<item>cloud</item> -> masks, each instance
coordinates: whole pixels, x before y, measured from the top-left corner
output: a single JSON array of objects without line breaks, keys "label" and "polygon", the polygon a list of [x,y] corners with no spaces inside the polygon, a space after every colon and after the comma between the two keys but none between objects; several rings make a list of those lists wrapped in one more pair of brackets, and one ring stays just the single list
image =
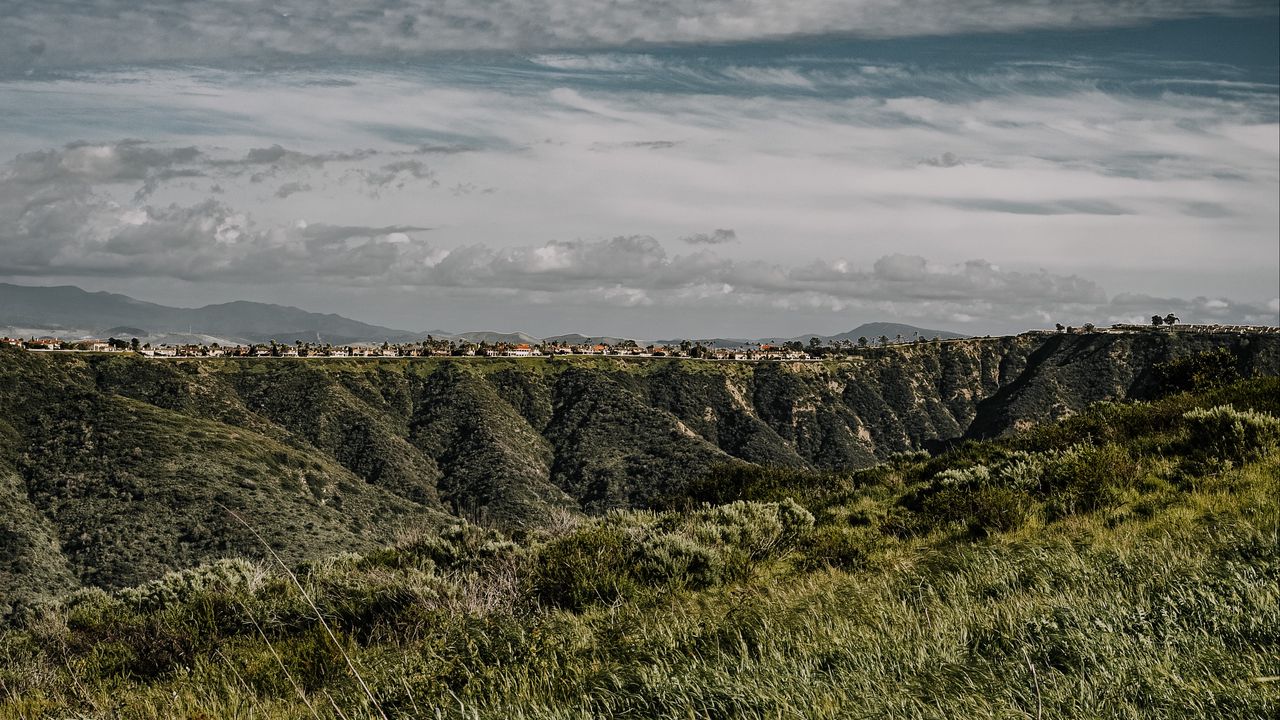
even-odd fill
[{"label": "cloud", "polygon": [[302,221],[298,226],[303,237],[311,241],[311,249],[330,249],[334,246],[345,245],[354,240],[363,240],[385,238],[391,238],[391,242],[404,242],[404,239],[395,237],[429,231],[432,228],[415,226],[388,226],[378,227],[356,226],[340,226],[321,224],[308,224]]},{"label": "cloud", "polygon": [[[1055,64],[987,60],[924,67],[883,59],[734,56],[735,78],[718,70],[730,59],[663,53],[583,52],[561,69],[507,57],[492,65],[319,63],[276,74],[186,67],[86,71],[0,83],[0,105],[31,102],[0,134],[16,148],[59,147],[20,155],[0,167],[0,273],[42,278],[112,278],[118,290],[145,296],[158,284],[184,282],[305,294],[308,287],[386,294],[399,287],[451,315],[487,301],[561,317],[566,308],[650,308],[655,317],[686,319],[701,311],[755,321],[768,312],[813,317],[967,317],[972,328],[1149,315],[1142,300],[1111,305],[1101,286],[1167,296],[1211,298],[1175,313],[1256,317],[1259,308],[1233,298],[1275,298],[1276,87],[1264,83],[1153,94],[1124,79],[1190,74],[1253,77],[1256,71],[1219,65],[1189,69],[1161,60],[1132,61],[1117,80],[1096,57]],[[64,143],[68,138],[128,134],[167,140]],[[744,68],[786,68],[806,83],[762,82],[776,76]],[[30,118],[60,118],[38,128]],[[502,193],[486,192],[501,177]]]},{"label": "cloud", "polygon": [[715,245],[736,242],[737,238],[736,232],[732,229],[716,229],[710,233],[699,233],[679,238],[685,243],[697,245]]},{"label": "cloud", "polygon": [[594,151],[606,151],[618,149],[631,149],[664,150],[673,148],[680,144],[678,141],[660,140],[655,140],[651,141],[632,141],[611,143],[603,142],[598,142],[591,145],[590,149]]},{"label": "cloud", "polygon": [[374,170],[362,170],[356,171],[371,188],[375,190],[392,186],[398,189],[403,187],[412,180],[427,180],[432,187],[439,185],[435,172],[424,163],[418,160],[408,159],[383,165]]},{"label": "cloud", "polygon": [[[422,234],[431,228],[417,225],[364,226],[298,222],[287,226],[267,226],[217,200],[127,210],[84,194],[53,195],[38,202],[0,204],[0,226],[11,228],[0,240],[0,274],[125,277],[249,283],[279,281],[353,287],[392,286],[466,295],[524,296],[530,302],[632,307],[646,306],[849,310],[890,306],[896,314],[971,317],[976,324],[1013,316],[1038,318],[1070,308],[1125,318],[1153,307],[1193,317],[1258,321],[1268,310],[1224,299],[1181,301],[1124,294],[1110,300],[1098,285],[1078,276],[1007,270],[982,259],[947,264],[908,254],[883,255],[866,270],[839,258],[794,265],[724,257],[705,250],[673,256],[652,236],[634,235],[495,248],[479,243],[446,248],[428,243]],[[723,242],[734,234],[724,229],[707,236]]]},{"label": "cloud", "polygon": [[943,153],[939,156],[926,158],[919,161],[920,165],[944,168],[950,168],[959,166],[965,163],[953,153],[948,151]]},{"label": "cloud", "polygon": [[5,175],[9,181],[29,185],[67,181],[98,183],[145,181],[176,167],[188,165],[201,159],[202,153],[194,147],[163,148],[153,146],[141,140],[122,140],[114,143],[98,144],[83,142],[71,143],[60,149],[43,150],[19,155],[9,163]]},{"label": "cloud", "polygon": [[[737,312],[871,313],[902,318],[946,318],[971,327],[1043,324],[1046,317],[1081,318],[1101,323],[1125,321],[1171,311],[1188,321],[1275,322],[1274,309],[1225,298],[1183,299],[1124,294],[1109,299],[1098,284],[1075,275],[1008,270],[981,258],[950,264],[903,252],[881,256],[867,267],[851,260],[830,258],[792,264],[721,256],[712,251],[737,236],[729,229],[684,239],[695,251],[672,255],[653,237],[638,235],[497,247],[477,242],[449,247],[427,242],[425,225],[345,225],[299,221],[289,224],[264,223],[218,199],[128,208],[92,192],[88,183],[68,180],[65,166],[20,160],[0,182],[0,275],[130,278],[134,280],[319,285],[331,288],[398,288],[445,300],[508,298],[528,305],[577,306]],[[148,177],[147,171],[108,165],[77,165],[75,172],[103,178],[112,185],[118,177]],[[167,166],[169,155],[153,155],[158,166]]]},{"label": "cloud", "polygon": [[1182,322],[1275,325],[1280,324],[1280,310],[1276,299],[1266,304],[1244,303],[1220,297],[1210,298],[1201,296],[1189,299],[1125,293],[1115,296],[1107,305],[1099,309],[1105,310],[1107,323],[1124,322],[1147,324],[1153,315],[1172,313],[1179,317]]},{"label": "cloud", "polygon": [[[1273,14],[1275,5],[1259,0],[1065,0],[1050,3],[1028,0],[993,3],[988,0],[796,0],[780,13],[774,0],[661,0],[640,4],[601,0],[545,0],[478,3],[456,0],[210,0],[198,3],[174,3],[167,0],[101,0],[73,3],[40,0],[9,0],[0,33],[0,63],[10,65],[217,59],[262,56],[400,56],[453,50],[614,47],[646,43],[728,42],[806,34],[835,33],[882,37],[1060,28],[1104,27],[1207,14]],[[797,77],[775,72],[761,79],[777,83],[794,83]],[[560,67],[573,70],[569,56],[561,58]]]},{"label": "cloud", "polygon": [[309,184],[295,181],[283,184],[276,190],[275,197],[283,199],[291,195],[303,192],[309,191],[313,188]]},{"label": "cloud", "polygon": [[[1094,215],[1113,216],[1134,214],[1134,211],[1112,202],[1099,199],[1066,199],[1043,202],[1028,202],[983,198],[959,198],[941,201],[959,209],[985,212],[1006,213],[1020,215]],[[1217,217],[1223,216],[1220,211]]]}]

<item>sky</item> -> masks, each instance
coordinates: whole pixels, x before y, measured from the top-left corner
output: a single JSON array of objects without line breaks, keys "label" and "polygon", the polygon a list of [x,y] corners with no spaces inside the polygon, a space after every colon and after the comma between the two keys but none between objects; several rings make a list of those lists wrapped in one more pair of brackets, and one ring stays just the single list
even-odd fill
[{"label": "sky", "polygon": [[31,285],[71,284],[183,307],[242,299],[293,305],[408,330],[486,330],[666,337],[758,337],[840,332],[869,321],[894,321],[978,335],[1065,324],[1136,322],[1171,311],[1187,322],[1276,323],[1280,321],[1280,15],[1274,1],[928,0],[572,0],[202,0],[10,0],[0,7],[0,281]]}]

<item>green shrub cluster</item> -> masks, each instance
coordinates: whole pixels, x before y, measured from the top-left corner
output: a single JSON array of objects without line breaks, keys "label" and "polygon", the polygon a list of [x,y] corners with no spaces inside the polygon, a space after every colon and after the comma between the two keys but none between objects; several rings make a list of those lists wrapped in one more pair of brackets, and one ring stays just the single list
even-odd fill
[{"label": "green shrub cluster", "polygon": [[1240,369],[1241,359],[1230,348],[1219,347],[1212,350],[1197,353],[1156,364],[1154,370],[1162,393],[1204,390],[1229,385],[1239,380],[1241,376]]},{"label": "green shrub cluster", "polygon": [[555,606],[578,610],[594,605],[645,601],[677,590],[710,588],[728,579],[738,579],[747,575],[760,563],[789,553],[814,526],[813,515],[791,500],[776,503],[758,503],[742,501],[680,515],[657,515],[617,511],[598,521],[592,521],[536,549],[531,579],[539,601]]},{"label": "green shrub cluster", "polygon": [[220,593],[249,592],[263,579],[264,574],[260,567],[249,561],[240,559],[223,559],[191,569],[167,574],[161,579],[135,587],[123,589],[116,593],[116,598],[143,612],[159,610],[184,603],[205,594]]},{"label": "green shrub cluster", "polygon": [[[1139,405],[1104,404],[1043,430],[1001,440],[964,443],[934,457],[905,453],[876,468],[819,482],[806,473],[737,474],[742,481],[709,504],[691,501],[674,511],[616,511],[510,537],[465,523],[407,534],[394,546],[361,554],[339,554],[289,567],[225,560],[122,591],[82,590],[25,614],[22,625],[0,634],[0,717],[343,717],[347,718],[844,717],[854,713],[880,717],[1271,717],[1280,703],[1273,651],[1280,643],[1280,457],[1271,381],[1258,381]],[[1214,460],[1212,483],[1175,482],[1205,457]]]},{"label": "green shrub cluster", "polygon": [[1227,468],[1264,457],[1280,448],[1280,418],[1252,410],[1238,410],[1229,404],[1214,407],[1193,409],[1183,415],[1189,434],[1187,441],[1189,454],[1196,460],[1219,463]]}]

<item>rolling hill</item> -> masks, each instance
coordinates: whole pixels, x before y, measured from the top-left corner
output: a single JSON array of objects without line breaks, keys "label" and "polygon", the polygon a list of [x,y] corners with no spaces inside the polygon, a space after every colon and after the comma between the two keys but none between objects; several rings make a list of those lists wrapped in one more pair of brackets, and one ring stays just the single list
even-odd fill
[{"label": "rolling hill", "polygon": [[177,334],[215,337],[234,342],[265,342],[272,339],[288,343],[298,340],[313,341],[319,338],[332,343],[395,340],[408,337],[411,333],[361,322],[333,314],[312,313],[298,308],[271,304],[237,301],[194,308],[177,308],[137,300],[124,295],[101,292],[88,292],[73,286],[37,287],[0,283],[0,326],[27,329],[42,329],[61,336],[79,334],[104,337],[121,328],[140,330],[148,337]]},{"label": "rolling hill", "polygon": [[904,453],[942,447],[966,437],[992,437],[1082,411],[1095,401],[1148,397],[1159,388],[1158,363],[1223,348],[1242,374],[1280,374],[1280,335],[1142,333],[1021,336],[869,349],[845,360],[816,363],[718,364],[668,360],[564,359],[152,360],[128,354],[52,354],[0,349],[0,474],[6,519],[0,587],[9,604],[86,585],[122,586],[224,556],[260,552],[259,543],[228,517],[227,507],[251,518],[268,543],[290,561],[387,543],[409,528],[440,527],[458,518],[520,534],[559,518],[662,506],[725,466],[740,464],[815,472],[850,472]]}]

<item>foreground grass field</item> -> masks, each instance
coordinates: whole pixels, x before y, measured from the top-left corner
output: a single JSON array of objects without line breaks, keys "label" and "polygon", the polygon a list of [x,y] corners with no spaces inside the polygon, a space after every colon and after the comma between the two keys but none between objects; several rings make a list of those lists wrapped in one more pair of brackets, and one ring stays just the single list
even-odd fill
[{"label": "foreground grass field", "polygon": [[120,592],[82,591],[56,604],[34,608],[0,638],[0,718],[85,717],[324,718],[860,718],[1272,718],[1280,709],[1280,381],[1265,379],[1167,397],[1149,404],[1100,404],[1074,417],[997,441],[963,444],[940,456],[905,455],[877,468],[844,475],[727,466],[656,512],[618,512],[590,521],[565,516],[544,529],[510,538],[472,526],[407,536],[391,548],[288,568],[270,559],[225,561]]}]

